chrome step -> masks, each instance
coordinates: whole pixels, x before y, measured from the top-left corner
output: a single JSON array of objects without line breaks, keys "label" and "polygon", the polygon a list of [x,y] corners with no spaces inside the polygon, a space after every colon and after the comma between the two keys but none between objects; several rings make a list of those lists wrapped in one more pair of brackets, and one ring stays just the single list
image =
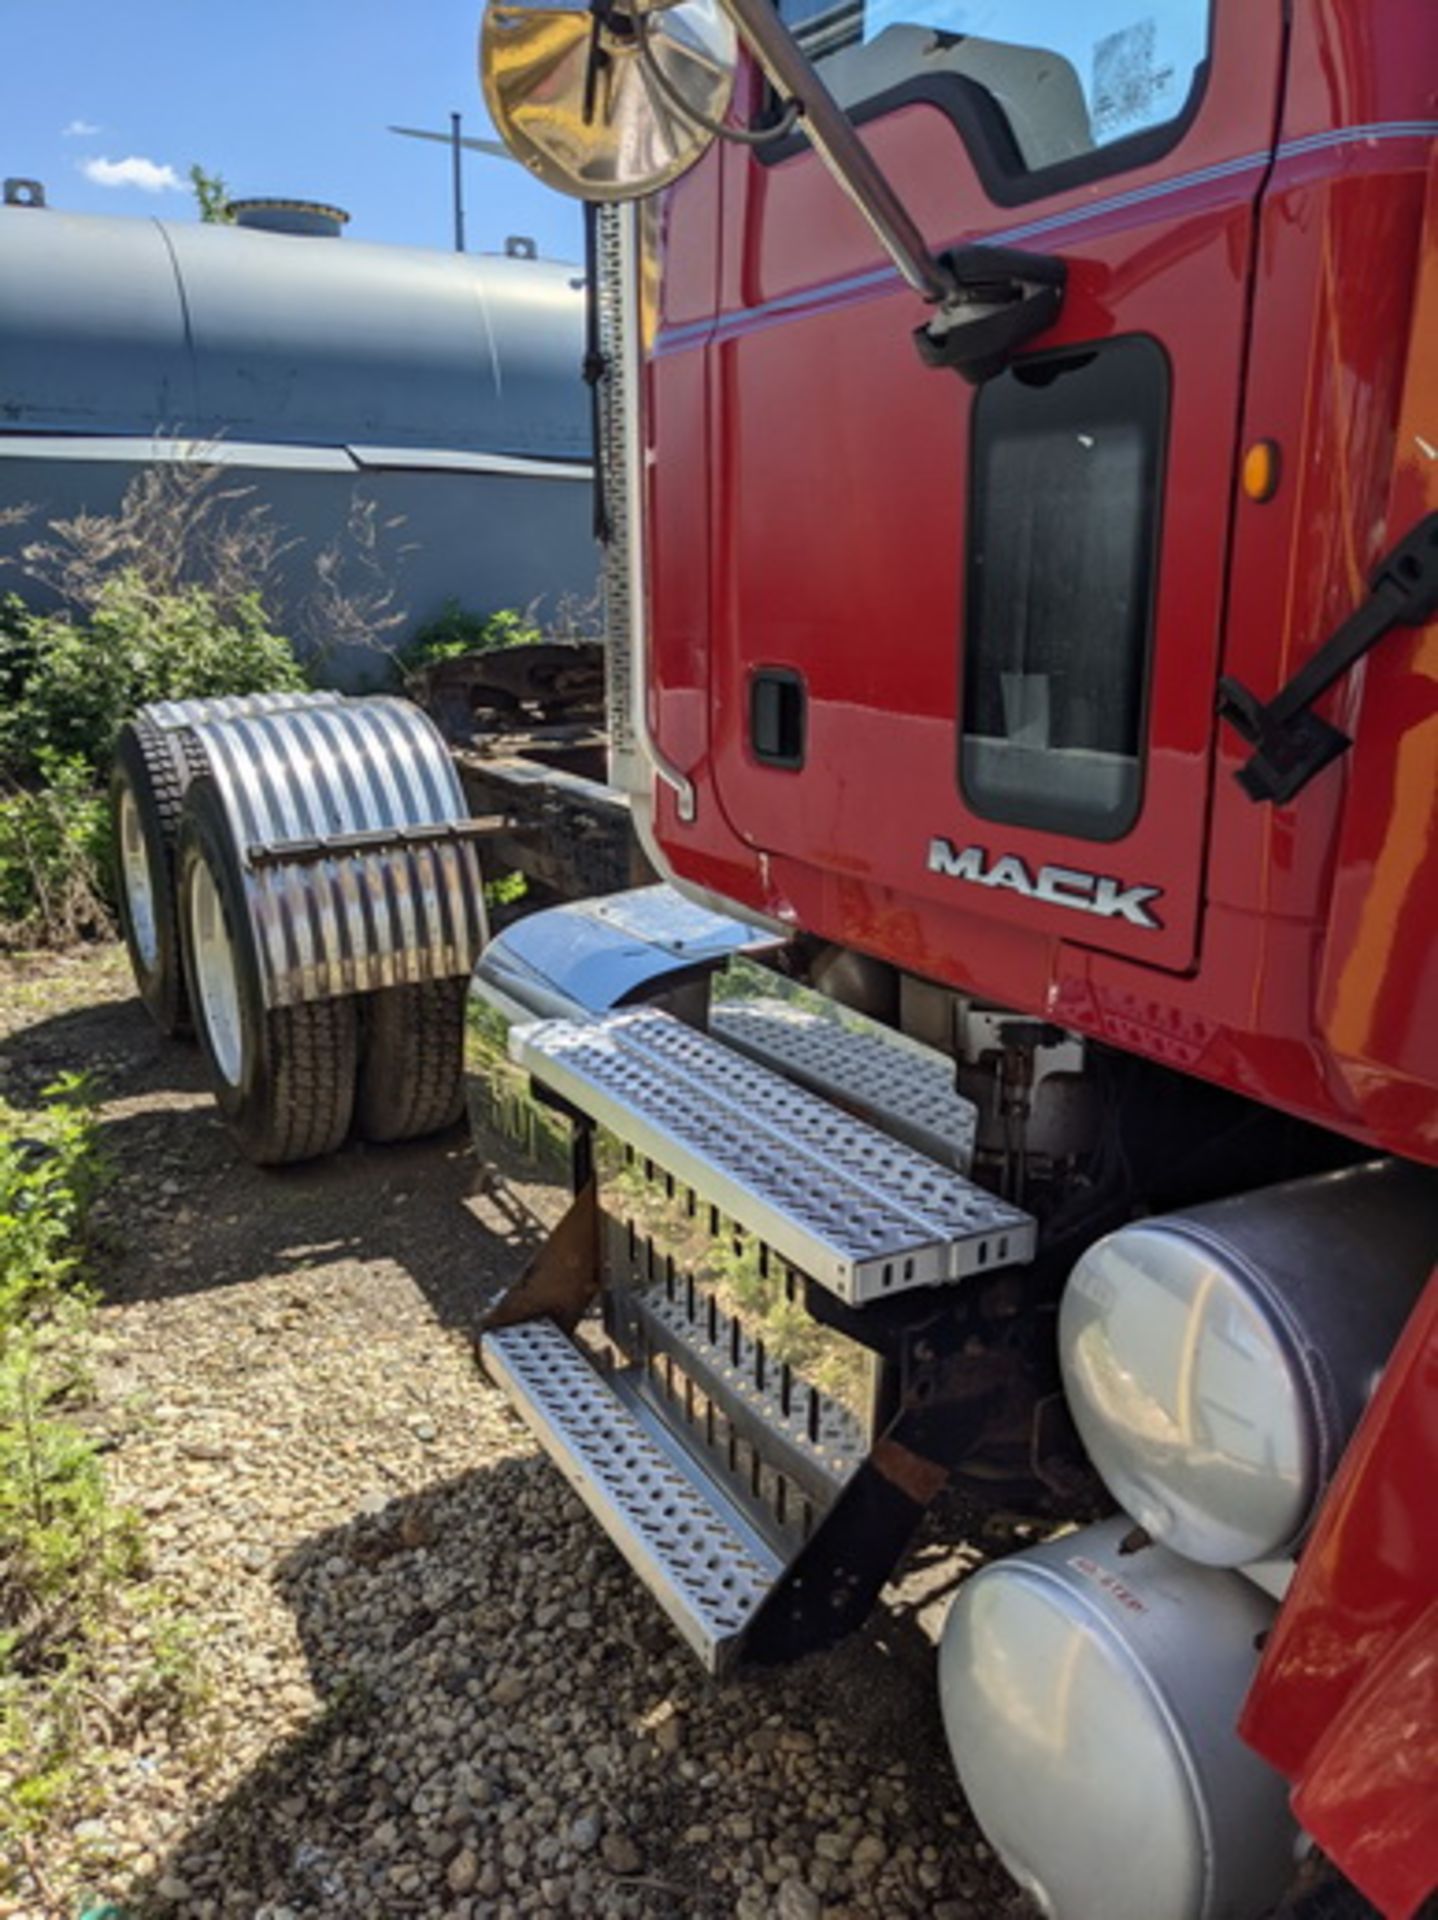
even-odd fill
[{"label": "chrome step", "polygon": [[977,1134],[978,1108],[954,1088],[954,1063],[936,1051],[861,1016],[846,1014],[835,1005],[831,1015],[776,997],[716,1002],[710,1014],[710,1032],[726,1043],[825,1098],[855,1110],[892,1137],[963,1173],[971,1168]]},{"label": "chrome step", "polygon": [[484,1367],[711,1674],[723,1671],[736,1653],[743,1634],[783,1571],[783,1562],[733,1510],[723,1494],[637,1401],[621,1398],[622,1374],[611,1385],[553,1321],[538,1319],[484,1334],[481,1343]]},{"label": "chrome step", "polygon": [[512,1056],[563,1097],[846,1302],[859,1306],[909,1289],[959,1280],[975,1272],[1031,1260],[1036,1230],[1033,1218],[915,1150],[667,1014],[650,1009],[608,1015],[591,1021],[547,1021],[511,1030]]}]

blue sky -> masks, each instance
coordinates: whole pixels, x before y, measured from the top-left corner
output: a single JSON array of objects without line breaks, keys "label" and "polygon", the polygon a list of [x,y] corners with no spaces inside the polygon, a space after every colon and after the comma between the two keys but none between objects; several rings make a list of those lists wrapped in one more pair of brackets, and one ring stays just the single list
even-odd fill
[{"label": "blue sky", "polygon": [[[222,176],[235,197],[273,193],[332,201],[350,210],[353,239],[446,248],[452,243],[449,155],[446,148],[389,134],[389,123],[447,129],[451,110],[462,111],[466,133],[490,134],[475,69],[480,0],[153,0],[0,0],[5,56],[0,76],[0,173],[42,179],[51,204],[72,211],[187,219],[195,216],[185,174],[195,160]],[[464,165],[469,250],[498,250],[508,233],[530,234],[547,257],[579,258],[580,222],[578,206],[540,187],[507,161],[468,153]]]}]

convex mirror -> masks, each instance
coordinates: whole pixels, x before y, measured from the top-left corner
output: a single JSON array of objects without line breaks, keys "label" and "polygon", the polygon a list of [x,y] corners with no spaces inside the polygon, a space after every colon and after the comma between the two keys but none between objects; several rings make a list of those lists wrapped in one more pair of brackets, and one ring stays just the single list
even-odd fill
[{"label": "convex mirror", "polygon": [[515,0],[491,0],[484,15],[479,62],[485,98],[494,123],[516,159],[550,187],[587,201],[610,202],[640,198],[666,185],[687,170],[707,149],[731,99],[737,56],[736,32],[718,0],[675,0],[674,4],[559,6]]}]

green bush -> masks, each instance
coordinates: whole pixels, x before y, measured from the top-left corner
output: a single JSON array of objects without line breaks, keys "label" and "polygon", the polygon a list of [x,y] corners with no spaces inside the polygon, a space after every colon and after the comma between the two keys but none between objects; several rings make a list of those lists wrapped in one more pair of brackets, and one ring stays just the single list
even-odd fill
[{"label": "green bush", "polygon": [[129,567],[101,584],[87,619],[80,623],[65,613],[35,614],[12,596],[0,608],[0,774],[29,783],[45,778],[47,762],[81,762],[98,775],[105,773],[120,725],[135,708],[150,700],[302,688],[307,681],[287,639],[271,630],[259,594],[245,594],[224,602],[199,585],[156,586]]},{"label": "green bush", "polygon": [[438,618],[417,630],[412,640],[396,654],[401,676],[444,660],[468,654],[539,642],[545,637],[530,617],[510,608],[484,615],[463,608],[457,600],[448,598]]},{"label": "green bush", "polygon": [[88,1279],[93,1205],[107,1178],[90,1088],[82,1077],[69,1076],[47,1089],[39,1111],[19,1111],[0,1100],[0,1911],[22,1860],[33,1858],[83,1814],[99,1812],[113,1796],[116,1754],[151,1740],[158,1725],[177,1741],[200,1737],[206,1690],[194,1629],[147,1574],[145,1546],[136,1516],[116,1508],[107,1492],[88,1365],[94,1298]]},{"label": "green bush", "polygon": [[111,825],[108,804],[96,787],[90,766],[81,758],[62,759],[47,751],[39,757],[39,786],[20,786],[0,781],[0,946],[61,945],[106,934],[110,927]]},{"label": "green bush", "polygon": [[112,905],[108,807],[102,791],[119,728],[135,709],[152,700],[300,689],[308,683],[287,639],[271,629],[258,593],[218,594],[198,585],[151,578],[129,565],[98,582],[85,617],[32,611],[13,595],[0,600],[0,945],[63,944],[109,931]]},{"label": "green bush", "polygon": [[0,1103],[0,1677],[50,1664],[55,1642],[101,1575],[115,1572],[132,1559],[131,1528],[108,1513],[95,1446],[68,1415],[86,1389],[80,1348],[91,1301],[82,1275],[90,1211],[105,1174],[85,1081],[72,1075],[47,1090],[47,1104],[37,1113],[21,1113]]},{"label": "green bush", "polygon": [[91,1210],[108,1174],[98,1146],[96,1120],[89,1085],[82,1075],[66,1075],[45,1090],[44,1105],[37,1111],[21,1111],[0,1100],[0,1357],[13,1330],[51,1312],[61,1297],[75,1297],[87,1243]]}]

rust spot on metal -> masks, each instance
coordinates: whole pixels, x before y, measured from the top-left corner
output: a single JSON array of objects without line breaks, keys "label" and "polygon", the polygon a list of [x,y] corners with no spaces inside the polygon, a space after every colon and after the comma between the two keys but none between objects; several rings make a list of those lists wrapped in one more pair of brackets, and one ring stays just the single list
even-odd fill
[{"label": "rust spot on metal", "polygon": [[576,1195],[566,1212],[513,1284],[484,1318],[482,1333],[543,1317],[549,1318],[571,1333],[594,1299],[600,1284],[598,1245],[598,1208],[595,1182],[591,1179]]},{"label": "rust spot on metal", "polygon": [[873,1469],[917,1504],[927,1505],[941,1492],[948,1479],[947,1470],[936,1462],[916,1453],[891,1437],[883,1437],[874,1446],[870,1458]]}]

